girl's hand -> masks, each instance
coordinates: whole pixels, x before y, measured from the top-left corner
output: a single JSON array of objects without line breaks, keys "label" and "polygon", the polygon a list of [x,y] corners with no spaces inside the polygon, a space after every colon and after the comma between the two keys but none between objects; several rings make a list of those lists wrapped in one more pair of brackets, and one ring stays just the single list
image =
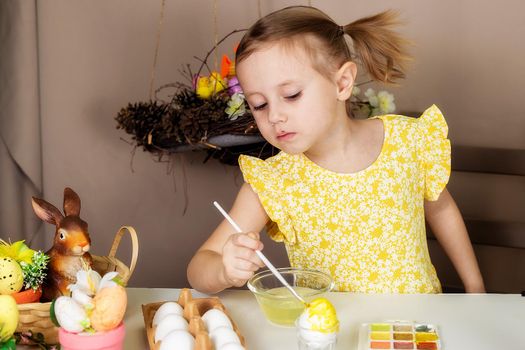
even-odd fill
[{"label": "girl's hand", "polygon": [[230,236],[223,247],[222,256],[222,261],[224,269],[224,276],[227,282],[237,287],[243,286],[254,274],[259,268],[264,266],[264,265],[255,252],[255,250],[263,250],[263,244],[259,239],[259,234],[255,232],[250,232],[248,233],[237,233]]}]

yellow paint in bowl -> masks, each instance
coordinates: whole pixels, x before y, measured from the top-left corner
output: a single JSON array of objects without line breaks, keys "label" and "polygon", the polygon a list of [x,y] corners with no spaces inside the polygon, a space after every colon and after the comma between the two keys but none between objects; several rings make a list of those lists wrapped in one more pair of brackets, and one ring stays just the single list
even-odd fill
[{"label": "yellow paint in bowl", "polygon": [[[248,288],[252,291],[256,298],[263,313],[270,323],[283,326],[294,326],[296,320],[301,314],[305,308],[304,304],[293,296],[289,290],[275,277],[271,271],[265,270],[253,276],[248,282]],[[279,268],[279,272],[299,295],[308,303],[313,300],[322,296],[333,289],[334,283],[330,275],[319,271],[291,268]]]}]

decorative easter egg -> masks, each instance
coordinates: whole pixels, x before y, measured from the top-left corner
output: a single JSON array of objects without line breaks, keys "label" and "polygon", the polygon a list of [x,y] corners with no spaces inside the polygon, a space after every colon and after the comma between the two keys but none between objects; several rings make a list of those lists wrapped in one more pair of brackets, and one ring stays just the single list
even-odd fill
[{"label": "decorative easter egg", "polygon": [[0,295],[0,344],[10,339],[14,333],[17,327],[19,319],[19,313],[16,301],[12,296],[8,295]]},{"label": "decorative easter egg", "polygon": [[23,283],[23,273],[21,268],[19,264],[13,259],[9,257],[0,257],[0,294],[12,294],[18,292],[22,289]]},{"label": "decorative easter egg", "polygon": [[195,340],[192,335],[188,332],[183,330],[175,330],[167,334],[165,338],[161,341],[159,350],[170,350],[174,349],[181,350],[193,350],[195,345]]},{"label": "decorative easter egg", "polygon": [[298,326],[304,329],[322,332],[323,333],[333,333],[338,331],[339,325],[335,308],[327,298],[317,298],[309,303],[309,306],[304,311],[298,319]]},{"label": "decorative easter egg", "polygon": [[90,317],[91,324],[96,331],[107,331],[116,328],[121,323],[125,313],[127,304],[127,296],[125,288],[119,285],[100,289],[93,299],[94,308]]},{"label": "decorative easter egg", "polygon": [[236,343],[240,344],[240,340],[238,336],[233,329],[227,326],[221,326],[214,329],[210,334],[210,338],[213,345],[215,349],[220,349],[224,346],[229,343]]},{"label": "decorative easter egg", "polygon": [[326,298],[317,298],[309,303],[308,307],[305,309],[296,322],[299,338],[307,342],[323,344],[330,344],[334,342],[339,328],[339,322],[337,318],[335,307]]},{"label": "decorative easter egg", "polygon": [[57,321],[62,328],[67,331],[71,333],[78,333],[83,331],[85,327],[88,327],[90,323],[89,319],[83,307],[76,302],[72,298],[64,296],[60,296],[54,301],[53,306],[54,307],[53,311]]},{"label": "decorative easter egg", "polygon": [[189,326],[187,321],[182,316],[174,314],[167,314],[164,318],[160,320],[156,328],[155,333],[155,342],[162,340],[166,335],[175,330],[179,330],[188,331]]},{"label": "decorative easter egg", "polygon": [[233,329],[231,322],[226,314],[220,310],[212,308],[203,314],[202,319],[209,333],[212,333],[214,329],[223,326],[228,328]]},{"label": "decorative easter egg", "polygon": [[158,308],[155,314],[153,319],[152,324],[153,327],[157,325],[158,325],[159,321],[169,314],[176,314],[180,316],[184,315],[183,314],[183,309],[178,303],[174,302],[165,302]]}]

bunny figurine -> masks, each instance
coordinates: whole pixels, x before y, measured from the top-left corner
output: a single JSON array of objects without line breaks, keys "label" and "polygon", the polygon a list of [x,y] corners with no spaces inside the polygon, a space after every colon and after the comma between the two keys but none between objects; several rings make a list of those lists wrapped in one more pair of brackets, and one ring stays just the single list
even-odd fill
[{"label": "bunny figurine", "polygon": [[79,217],[81,205],[79,196],[70,188],[64,188],[64,202],[63,206],[65,216],[54,206],[46,201],[38,198],[32,197],[32,204],[34,211],[38,217],[44,221],[55,225],[56,229],[52,248],[45,253],[50,257],[46,279],[43,285],[43,299],[49,301],[62,295],[69,295],[68,285],[76,282],[76,274],[78,270],[92,265],[92,258],[89,252],[91,241],[88,232],[88,224]]}]

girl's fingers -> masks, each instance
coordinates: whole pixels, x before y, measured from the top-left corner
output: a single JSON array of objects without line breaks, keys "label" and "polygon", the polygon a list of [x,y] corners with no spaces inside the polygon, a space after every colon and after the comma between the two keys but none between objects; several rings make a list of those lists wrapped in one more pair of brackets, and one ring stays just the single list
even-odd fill
[{"label": "girl's fingers", "polygon": [[245,282],[251,278],[254,274],[252,271],[237,270],[233,277],[234,277],[234,279],[242,280]]},{"label": "girl's fingers", "polygon": [[235,286],[243,286],[254,274],[254,272],[264,265],[257,255],[255,251],[263,248],[263,244],[259,240],[259,235],[253,231],[249,233],[245,233],[233,234],[223,248],[223,263],[225,267],[228,280]]},{"label": "girl's fingers", "polygon": [[237,269],[239,270],[253,272],[257,271],[259,268],[260,267],[256,264],[250,261],[242,259],[238,259],[237,265]]},{"label": "girl's fingers", "polygon": [[246,248],[239,248],[236,252],[236,258],[244,260],[250,262],[255,265],[257,266],[261,266],[262,261],[260,259],[257,255],[254,250]]},{"label": "girl's fingers", "polygon": [[248,237],[258,241],[260,240],[260,236],[259,233],[254,232],[250,232],[246,234]]},{"label": "girl's fingers", "polygon": [[245,283],[254,275],[253,271],[238,269],[234,268],[236,269],[233,269],[227,273],[228,277],[229,280],[236,284],[241,283],[241,285]]},{"label": "girl's fingers", "polygon": [[235,258],[230,266],[227,270],[227,274],[229,279],[233,281],[234,280],[238,281],[242,280],[245,282],[254,275],[254,274],[259,268],[259,266],[247,260],[240,258]]},{"label": "girl's fingers", "polygon": [[261,250],[263,249],[263,245],[261,241],[259,240],[259,236],[256,232],[251,232],[247,234],[237,234],[232,237],[232,242],[236,245],[252,249],[253,250]]},{"label": "girl's fingers", "polygon": [[244,285],[246,282],[246,280],[234,279],[232,281],[231,279],[232,286],[236,287],[240,287],[244,286]]}]

